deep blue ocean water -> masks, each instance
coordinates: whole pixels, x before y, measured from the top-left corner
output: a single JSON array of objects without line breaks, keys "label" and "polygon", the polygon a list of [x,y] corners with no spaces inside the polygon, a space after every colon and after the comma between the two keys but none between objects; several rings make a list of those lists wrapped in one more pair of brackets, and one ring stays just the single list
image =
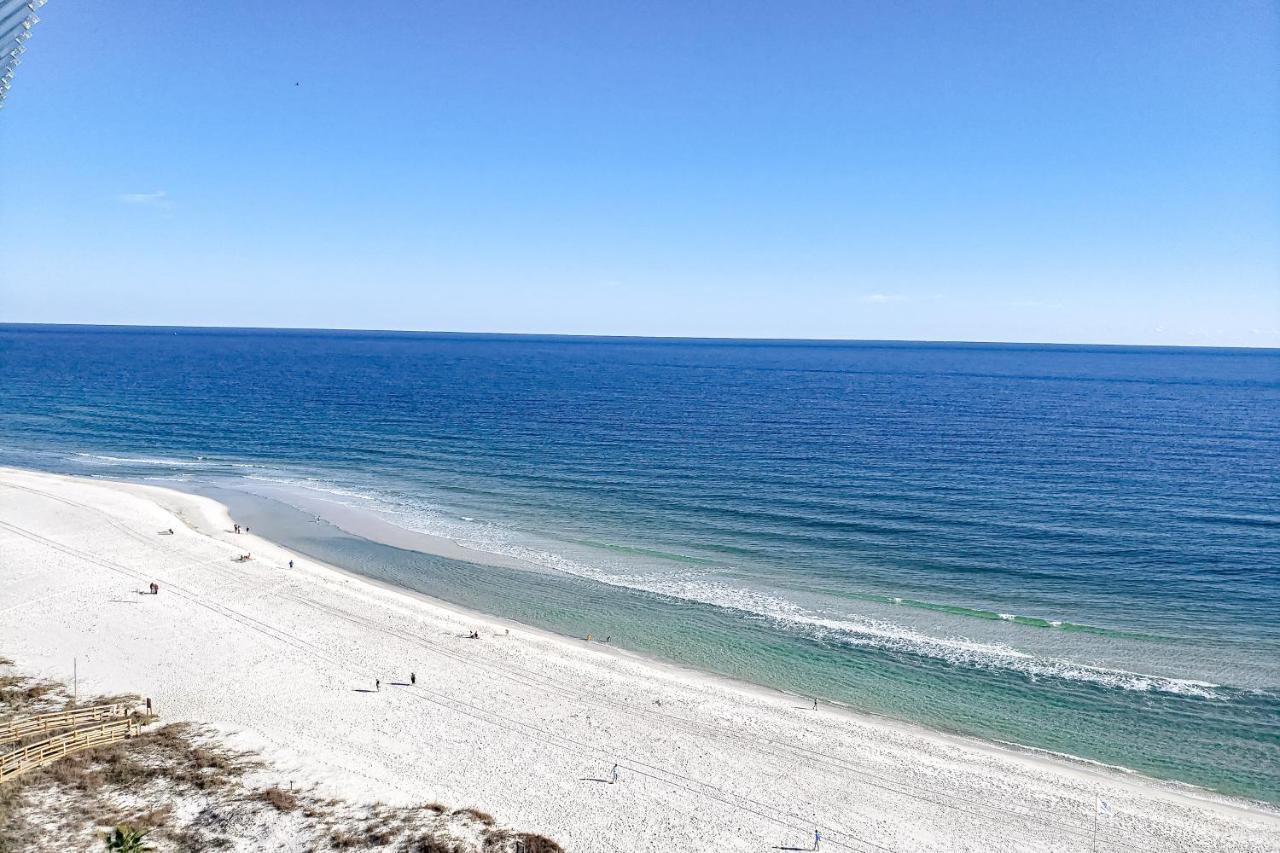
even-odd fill
[{"label": "deep blue ocean water", "polygon": [[[256,528],[303,552],[481,610],[575,635],[607,635],[619,645],[701,668],[965,734],[1064,753],[1280,803],[1280,355],[1278,351],[1009,345],[657,340],[384,333],[9,326],[0,326],[0,463],[215,491]],[[318,499],[477,549],[476,564],[382,544],[313,520]],[[528,569],[483,565],[485,553],[523,559]]]}]

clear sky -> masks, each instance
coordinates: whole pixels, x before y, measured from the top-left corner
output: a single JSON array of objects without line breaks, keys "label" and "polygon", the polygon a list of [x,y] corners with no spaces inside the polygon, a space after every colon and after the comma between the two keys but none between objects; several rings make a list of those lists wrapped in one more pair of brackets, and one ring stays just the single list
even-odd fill
[{"label": "clear sky", "polygon": [[712,336],[999,340],[1280,346],[1280,21],[1274,1],[1250,2],[746,2],[207,3],[52,0],[42,11],[0,120],[0,321],[335,327]]}]

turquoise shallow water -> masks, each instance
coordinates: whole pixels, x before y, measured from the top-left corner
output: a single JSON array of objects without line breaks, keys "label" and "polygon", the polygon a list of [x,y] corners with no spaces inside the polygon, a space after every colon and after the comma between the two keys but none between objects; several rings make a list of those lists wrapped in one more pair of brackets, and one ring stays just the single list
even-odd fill
[{"label": "turquoise shallow water", "polygon": [[[306,553],[470,607],[576,635],[609,635],[617,644],[701,668],[953,731],[1071,754],[1273,802],[1280,794],[1280,353],[1252,351],[943,345],[596,340],[397,334],[0,327],[0,462],[214,490],[256,528]],[[471,564],[383,544],[314,521],[316,503],[469,544],[481,555]],[[484,556],[523,559],[525,569],[483,565]]]}]

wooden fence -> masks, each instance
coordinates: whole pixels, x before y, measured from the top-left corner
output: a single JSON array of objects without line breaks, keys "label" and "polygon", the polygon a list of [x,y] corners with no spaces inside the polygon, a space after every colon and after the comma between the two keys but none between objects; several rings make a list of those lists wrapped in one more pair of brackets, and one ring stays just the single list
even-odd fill
[{"label": "wooden fence", "polygon": [[75,727],[121,717],[126,713],[126,708],[120,704],[109,704],[11,719],[0,722],[0,746],[40,733]]},{"label": "wooden fence", "polygon": [[59,734],[9,752],[0,757],[0,783],[21,773],[50,764],[67,755],[82,750],[114,743],[139,734],[141,725],[130,718],[121,718]]}]

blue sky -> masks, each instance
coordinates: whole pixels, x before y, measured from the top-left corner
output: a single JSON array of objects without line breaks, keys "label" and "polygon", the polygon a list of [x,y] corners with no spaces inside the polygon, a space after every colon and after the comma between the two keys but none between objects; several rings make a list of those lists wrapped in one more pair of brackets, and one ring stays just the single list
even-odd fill
[{"label": "blue sky", "polygon": [[203,4],[54,0],[44,8],[0,119],[0,321],[293,326],[664,335],[1280,345],[1280,19],[1272,2],[993,3],[858,3],[854,2]]}]

